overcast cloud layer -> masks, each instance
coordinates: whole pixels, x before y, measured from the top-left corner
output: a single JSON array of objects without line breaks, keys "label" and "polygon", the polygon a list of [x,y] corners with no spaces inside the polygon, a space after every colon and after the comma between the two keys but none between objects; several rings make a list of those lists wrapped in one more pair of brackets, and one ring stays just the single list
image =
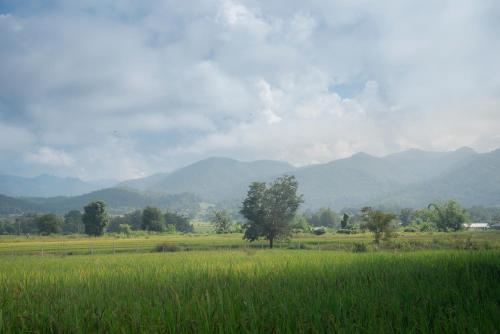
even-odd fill
[{"label": "overcast cloud layer", "polygon": [[450,150],[466,145],[484,152],[500,147],[500,3],[496,1],[333,1],[255,0],[131,1],[43,1],[0,1],[0,172],[27,175],[46,173],[77,176],[85,179],[137,177],[159,171],[167,171],[205,157],[219,155],[245,160],[262,159],[281,159],[300,165],[346,157],[358,151],[381,155],[409,148]]}]

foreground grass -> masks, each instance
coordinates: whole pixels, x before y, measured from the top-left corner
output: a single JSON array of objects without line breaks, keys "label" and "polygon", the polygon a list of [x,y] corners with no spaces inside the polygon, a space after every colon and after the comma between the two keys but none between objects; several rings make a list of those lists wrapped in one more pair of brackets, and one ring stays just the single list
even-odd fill
[{"label": "foreground grass", "polygon": [[500,328],[500,285],[500,252],[496,250],[484,251],[424,251],[416,253],[389,253],[385,252],[356,254],[349,253],[278,250],[268,251],[242,251],[196,252],[57,257],[0,257],[0,332],[84,333],[97,332],[182,332],[186,333],[299,332],[429,332],[496,333]]}]

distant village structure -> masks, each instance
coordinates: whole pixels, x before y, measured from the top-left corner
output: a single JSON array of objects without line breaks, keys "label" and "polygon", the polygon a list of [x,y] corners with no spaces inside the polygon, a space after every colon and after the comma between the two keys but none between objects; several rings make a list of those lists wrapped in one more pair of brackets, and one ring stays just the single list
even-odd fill
[{"label": "distant village structure", "polygon": [[486,223],[473,223],[469,224],[466,224],[466,229],[471,230],[485,230],[489,229],[489,225]]}]

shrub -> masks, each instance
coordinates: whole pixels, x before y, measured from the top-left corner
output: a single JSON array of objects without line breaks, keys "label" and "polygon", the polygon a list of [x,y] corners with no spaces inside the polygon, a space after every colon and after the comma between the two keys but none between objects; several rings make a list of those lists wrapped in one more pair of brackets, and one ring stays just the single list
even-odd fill
[{"label": "shrub", "polygon": [[474,242],[472,241],[471,237],[469,237],[465,240],[464,244],[463,249],[468,250],[477,250],[479,249],[478,245]]},{"label": "shrub", "polygon": [[356,234],[357,232],[356,230],[346,229],[341,229],[337,230],[337,233],[342,234]]},{"label": "shrub", "polygon": [[163,244],[159,244],[154,248],[154,252],[176,252],[181,250],[181,248],[177,246],[173,245]]},{"label": "shrub", "polygon": [[322,235],[326,233],[326,229],[323,227],[316,227],[314,228],[313,228],[312,232],[314,233],[312,234],[318,235]]},{"label": "shrub", "polygon": [[131,236],[130,235],[132,231],[131,226],[128,224],[119,224],[119,225],[118,229],[119,233],[123,234],[127,236]]},{"label": "shrub", "polygon": [[367,252],[367,247],[364,243],[360,242],[357,242],[353,244],[353,249],[352,247],[353,252],[357,253],[362,252]]}]

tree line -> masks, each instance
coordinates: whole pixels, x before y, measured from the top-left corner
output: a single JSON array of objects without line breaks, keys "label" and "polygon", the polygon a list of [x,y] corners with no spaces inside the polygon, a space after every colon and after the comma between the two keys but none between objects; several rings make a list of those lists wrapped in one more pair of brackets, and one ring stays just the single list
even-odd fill
[{"label": "tree line", "polygon": [[25,235],[36,234],[44,235],[59,234],[86,234],[92,236],[98,236],[102,235],[106,232],[113,233],[120,233],[129,234],[133,231],[175,232],[190,233],[194,230],[189,218],[181,214],[174,212],[163,212],[159,209],[155,207],[147,207],[143,210],[136,210],[122,216],[111,216],[107,213],[105,201],[94,201],[85,206],[82,212],[78,210],[71,210],[62,217],[54,214],[27,214],[11,219],[0,219],[0,234],[21,234]]},{"label": "tree line", "polygon": [[[246,196],[241,205],[239,213],[243,219],[242,224],[235,224],[232,217],[225,210],[214,210],[210,219],[217,233],[243,232],[243,238],[252,241],[262,238],[268,240],[271,249],[275,240],[289,237],[295,232],[310,232],[323,235],[328,230],[348,234],[368,231],[373,232],[376,244],[382,239],[389,239],[396,229],[402,228],[405,232],[428,231],[459,231],[472,216],[454,200],[441,203],[431,203],[425,208],[415,209],[402,209],[397,212],[368,207],[357,210],[344,210],[338,213],[328,208],[298,213],[298,209],[303,202],[303,197],[298,192],[298,183],[294,176],[284,175],[270,183],[254,182],[250,184]],[[94,201],[84,207],[83,212],[72,210],[62,217],[53,214],[35,215],[24,215],[12,221],[0,220],[0,234],[21,234],[36,233],[44,235],[60,233],[83,233],[94,236],[98,236],[106,232],[128,234],[132,231],[177,232],[189,233],[194,231],[188,217],[174,212],[163,212],[157,207],[148,207],[143,210],[137,210],[122,216],[110,217],[106,210],[106,204],[101,201]],[[482,209],[476,207],[472,214],[484,213]]]}]

